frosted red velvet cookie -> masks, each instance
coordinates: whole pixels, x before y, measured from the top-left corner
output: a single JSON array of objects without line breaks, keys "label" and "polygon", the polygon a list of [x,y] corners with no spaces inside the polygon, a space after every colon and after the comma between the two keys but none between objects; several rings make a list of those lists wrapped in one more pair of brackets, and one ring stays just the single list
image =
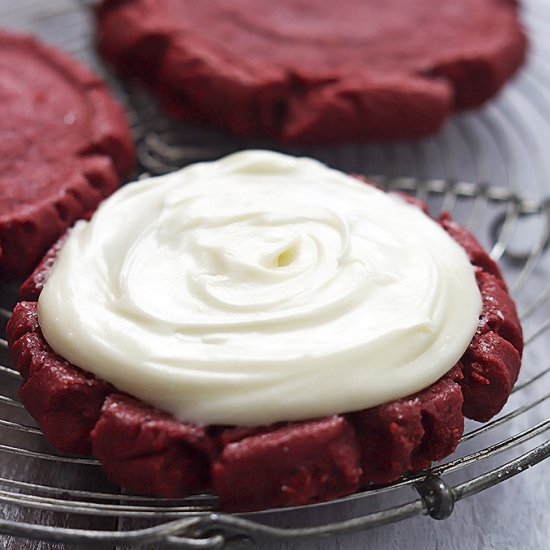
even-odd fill
[{"label": "frosted red velvet cookie", "polygon": [[[418,471],[454,452],[463,430],[464,416],[484,422],[504,407],[518,374],[523,342],[518,316],[498,268],[471,235],[445,215],[433,222],[421,209],[311,161],[265,152],[246,152],[124,188],[103,204],[88,224],[79,222],[66,242],[52,252],[25,286],[8,326],[7,337],[14,362],[24,379],[19,396],[51,442],[65,452],[93,453],[110,479],[137,492],[172,497],[207,491],[217,494],[225,510],[246,510],[306,504],[336,498],[373,483],[388,483],[408,472]],[[49,311],[61,297],[67,322]],[[434,366],[435,370],[419,381],[416,377]],[[87,307],[87,295],[93,296],[93,307]]]},{"label": "frosted red velvet cookie", "polygon": [[111,97],[104,83],[87,69],[67,55],[28,37],[0,30],[0,102],[2,109],[0,120],[0,259],[0,279],[27,277],[44,254],[68,227],[116,189],[121,179],[130,175],[134,162],[134,151],[127,123],[122,110]]},{"label": "frosted red velvet cookie", "polygon": [[477,107],[495,95],[525,59],[526,42],[514,0],[414,0],[347,0],[336,2],[329,0],[235,0],[230,3],[219,0],[104,0],[97,9],[99,51],[120,73],[146,85],[170,114],[223,128],[241,137],[268,136],[284,143],[319,144],[363,139],[388,140],[423,137],[437,131],[452,112]]}]

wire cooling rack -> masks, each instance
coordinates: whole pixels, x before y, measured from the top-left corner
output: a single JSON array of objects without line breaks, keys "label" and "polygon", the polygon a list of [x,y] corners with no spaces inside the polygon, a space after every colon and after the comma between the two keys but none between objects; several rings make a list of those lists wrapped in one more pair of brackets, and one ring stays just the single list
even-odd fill
[{"label": "wire cooling rack", "polygon": [[[449,210],[457,220],[471,229],[499,262],[520,310],[526,343],[522,373],[508,404],[499,417],[483,425],[469,423],[456,453],[434,468],[383,487],[374,487],[331,503],[243,515],[220,514],[215,497],[203,495],[190,499],[168,500],[125,494],[104,479],[95,460],[59,455],[49,446],[16,397],[20,379],[9,361],[6,341],[0,337],[0,501],[5,512],[0,522],[0,534],[50,541],[93,545],[142,546],[152,543],[177,548],[226,548],[254,542],[295,541],[309,537],[368,529],[424,513],[441,520],[452,514],[454,503],[509,479],[550,457],[550,369],[547,339],[550,331],[550,254],[547,250],[550,232],[550,160],[543,147],[550,139],[550,47],[550,10],[543,0],[529,0],[523,14],[533,45],[528,66],[502,96],[479,113],[457,116],[438,137],[420,142],[380,146],[363,144],[315,151],[286,150],[294,154],[307,153],[345,171],[371,175],[385,189],[406,191],[428,202],[433,214]],[[118,90],[132,119],[142,173],[160,174],[194,161],[215,158],[240,148],[271,145],[236,141],[214,131],[176,124],[161,115],[149,97],[138,90]],[[35,33],[65,49],[104,72],[91,47],[91,24],[87,4],[60,0],[43,12],[35,9],[42,4],[24,0],[0,9],[13,26]],[[0,336],[16,300],[17,290],[14,285],[0,287]]]}]

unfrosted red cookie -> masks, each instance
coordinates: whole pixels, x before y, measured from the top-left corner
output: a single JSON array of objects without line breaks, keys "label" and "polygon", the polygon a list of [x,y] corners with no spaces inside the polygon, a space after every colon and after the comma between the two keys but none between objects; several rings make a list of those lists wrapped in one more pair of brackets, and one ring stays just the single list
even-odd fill
[{"label": "unfrosted red cookie", "polygon": [[0,102],[2,109],[0,120],[0,259],[0,279],[26,277],[33,270],[44,254],[67,228],[117,188],[121,179],[130,175],[134,164],[134,149],[126,119],[121,108],[111,97],[104,83],[87,69],[67,55],[28,37],[0,30]]},{"label": "unfrosted red cookie", "polygon": [[329,0],[208,0],[104,0],[97,9],[99,51],[120,73],[146,85],[170,114],[226,129],[241,137],[267,136],[286,143],[319,144],[363,139],[388,140],[422,137],[436,132],[453,111],[477,107],[495,95],[525,59],[526,43],[515,0],[344,0],[337,2]]},{"label": "unfrosted red cookie", "polygon": [[[92,454],[100,461],[107,477],[127,488],[141,493],[172,497],[186,496],[201,491],[211,491],[218,495],[223,510],[244,511],[325,501],[355,492],[362,486],[392,482],[404,474],[421,470],[454,452],[463,431],[464,417],[485,421],[500,411],[506,402],[519,371],[523,342],[521,328],[515,307],[498,268],[468,231],[443,214],[438,222],[465,250],[474,266],[483,304],[477,331],[460,361],[438,381],[416,394],[369,409],[301,422],[284,422],[269,426],[246,427],[218,426],[202,427],[178,421],[172,416],[118,391],[110,385],[72,365],[54,353],[43,338],[38,321],[36,301],[59,248],[55,246],[21,289],[23,301],[17,305],[7,326],[7,337],[13,361],[25,380],[19,392],[21,401],[36,419],[48,440],[62,451]],[[424,210],[425,204],[411,201]]]}]

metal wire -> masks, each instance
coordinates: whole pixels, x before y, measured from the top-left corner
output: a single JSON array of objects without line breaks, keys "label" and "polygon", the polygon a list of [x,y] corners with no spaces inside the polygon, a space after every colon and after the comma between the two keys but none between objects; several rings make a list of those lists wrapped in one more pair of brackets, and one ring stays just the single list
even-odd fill
[{"label": "metal wire", "polygon": [[[547,353],[543,336],[550,333],[549,235],[550,231],[550,162],[540,144],[550,135],[550,124],[545,117],[550,110],[549,84],[543,50],[536,50],[524,75],[498,100],[480,114],[460,115],[436,138],[413,144],[381,146],[351,145],[335,149],[306,152],[335,166],[352,172],[368,174],[388,191],[403,191],[427,200],[434,214],[446,210],[474,232],[499,261],[517,301],[525,331],[526,355],[519,381],[507,407],[499,417],[464,434],[456,454],[430,470],[408,476],[391,485],[369,488],[334,502],[269,512],[284,515],[288,528],[265,526],[263,512],[239,516],[217,513],[217,499],[206,494],[187,499],[164,499],[124,494],[107,484],[91,488],[86,481],[91,474],[100,475],[97,461],[91,459],[58,455],[49,447],[15,395],[20,377],[8,360],[7,343],[1,334],[16,298],[14,288],[0,289],[0,459],[19,460],[22,474],[6,473],[0,466],[0,502],[14,510],[14,520],[0,520],[1,534],[91,546],[97,544],[141,545],[161,542],[175,548],[224,548],[253,541],[288,541],[367,529],[425,513],[441,520],[451,513],[455,502],[499,483],[550,457],[550,393],[540,391],[550,373],[550,366],[541,364]],[[178,125],[161,115],[146,93],[133,89],[126,92],[142,173],[161,174],[191,162],[212,159],[240,148],[264,145],[228,139],[216,131]],[[148,528],[75,529],[49,524],[30,523],[24,519],[26,509],[73,517],[145,520],[156,524]],[[73,14],[67,21],[53,21],[60,36],[57,43],[80,56],[90,56],[89,31]],[[58,472],[66,467],[75,472],[66,486],[58,475],[36,482],[26,476],[34,464]],[[318,507],[330,511],[335,520],[297,529],[302,514]],[[537,10],[538,0],[533,0],[525,17],[535,39],[549,23]],[[369,511],[357,517],[347,517],[346,502],[368,503]],[[10,14],[25,11],[13,2]],[[522,225],[532,223],[527,239]],[[81,0],[82,9],[92,2]],[[391,506],[382,496],[393,498]],[[286,150],[299,155],[305,151]],[[410,487],[417,491],[412,499]]]}]

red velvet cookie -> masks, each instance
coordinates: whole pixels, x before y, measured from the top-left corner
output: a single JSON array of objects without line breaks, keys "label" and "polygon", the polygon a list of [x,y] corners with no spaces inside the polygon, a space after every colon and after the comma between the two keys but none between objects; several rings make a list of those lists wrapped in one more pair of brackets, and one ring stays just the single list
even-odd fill
[{"label": "red velvet cookie", "polygon": [[477,107],[495,95],[525,59],[526,39],[518,20],[516,0],[346,0],[338,2],[327,0],[234,0],[230,3],[217,0],[104,0],[97,9],[99,51],[122,74],[135,79],[149,88],[168,112],[185,119],[222,127],[241,137],[269,136],[281,142],[307,144],[332,143],[361,139],[384,140],[419,138],[436,132],[453,111]]},{"label": "red velvet cookie", "polygon": [[324,501],[351,493],[366,485],[392,482],[405,473],[423,470],[454,451],[463,432],[464,416],[483,422],[497,413],[505,404],[518,375],[523,344],[522,333],[516,310],[498,268],[471,234],[444,215],[438,222],[465,249],[474,267],[483,305],[477,332],[460,361],[438,381],[416,394],[366,410],[301,422],[284,422],[269,426],[248,427],[214,426],[202,427],[183,422],[132,397],[119,393],[110,385],[72,365],[54,353],[43,338],[37,319],[37,299],[48,270],[55,259],[55,248],[22,288],[23,301],[17,305],[7,328],[7,338],[14,363],[24,378],[20,399],[35,418],[49,441],[64,452],[93,453],[113,481],[138,492],[169,497],[177,497],[209,490],[220,496],[221,508],[231,511],[243,511]]},{"label": "red velvet cookie", "polygon": [[121,178],[130,175],[134,164],[134,150],[128,126],[121,108],[111,97],[104,83],[89,71],[67,55],[39,43],[32,38],[0,30],[0,102],[2,109],[0,120],[0,258],[0,279],[27,277],[45,253],[66,229],[117,188]]}]

